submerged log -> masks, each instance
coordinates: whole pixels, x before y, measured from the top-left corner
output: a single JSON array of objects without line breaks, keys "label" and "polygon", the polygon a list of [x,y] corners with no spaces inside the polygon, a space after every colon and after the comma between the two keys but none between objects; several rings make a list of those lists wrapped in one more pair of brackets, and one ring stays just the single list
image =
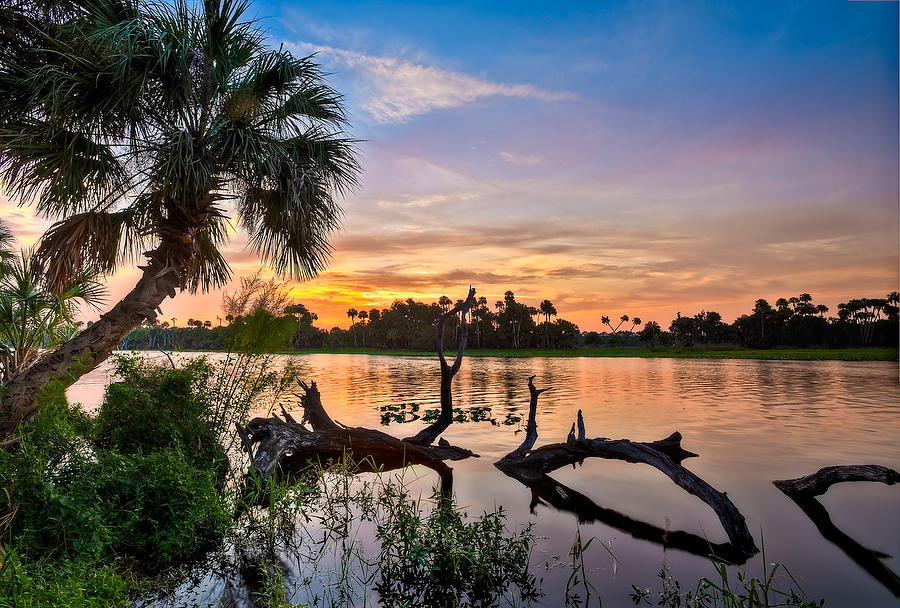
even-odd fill
[{"label": "submerged log", "polygon": [[812,474],[799,478],[773,481],[774,485],[791,499],[811,520],[823,537],[836,545],[855,562],[884,586],[896,597],[900,598],[900,576],[883,561],[892,557],[885,553],[865,547],[835,526],[827,510],[816,498],[824,493],[833,485],[837,483],[856,481],[865,481],[882,483],[892,485],[900,481],[900,473],[887,467],[876,465],[847,465],[826,467]]},{"label": "submerged log", "polygon": [[837,483],[857,481],[866,481],[883,483],[890,486],[900,481],[900,473],[889,468],[879,465],[844,465],[825,467],[815,473],[799,478],[784,480],[774,480],[773,484],[788,495],[795,495],[818,496],[823,494],[833,485]]},{"label": "submerged log", "polygon": [[758,550],[741,513],[726,495],[716,490],[706,482],[680,464],[684,459],[697,455],[681,448],[681,435],[676,432],[664,439],[648,443],[631,441],[626,439],[613,440],[606,438],[587,439],[581,410],[566,442],[547,445],[534,449],[537,438],[536,412],[538,396],[547,389],[538,389],[533,385],[533,375],[529,380],[530,399],[529,418],[526,427],[526,436],[520,446],[495,463],[495,467],[529,487],[560,485],[547,475],[564,466],[583,462],[587,458],[594,457],[623,460],[627,462],[648,464],[667,475],[675,484],[704,501],[717,514],[734,550],[731,554],[737,553],[745,558],[756,554]]},{"label": "submerged log", "polygon": [[251,468],[263,481],[273,478],[292,477],[302,473],[314,465],[325,466],[341,462],[347,454],[352,458],[355,466],[362,472],[373,472],[398,469],[410,465],[423,465],[437,472],[442,482],[442,491],[449,492],[451,484],[451,470],[443,460],[458,460],[476,455],[471,451],[442,442],[436,446],[424,446],[409,443],[380,431],[361,427],[347,427],[332,420],[321,403],[321,396],[314,381],[308,385],[301,382],[301,402],[304,412],[302,420],[298,423],[285,413],[287,419],[283,420],[274,415],[268,418],[253,418],[244,429],[238,424],[238,432],[245,447],[251,455]]}]

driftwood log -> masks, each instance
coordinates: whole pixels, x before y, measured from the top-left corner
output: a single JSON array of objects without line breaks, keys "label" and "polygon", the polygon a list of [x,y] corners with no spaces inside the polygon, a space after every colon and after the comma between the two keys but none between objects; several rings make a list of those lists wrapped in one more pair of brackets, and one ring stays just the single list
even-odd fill
[{"label": "driftwood log", "polygon": [[[730,499],[680,464],[686,458],[697,455],[681,448],[681,435],[677,432],[662,440],[647,443],[635,442],[625,439],[587,438],[582,413],[580,409],[566,442],[546,445],[535,449],[534,445],[538,437],[536,419],[538,396],[548,389],[536,389],[532,376],[529,380],[530,399],[526,435],[521,445],[494,464],[497,468],[525,485],[550,504],[564,504],[552,497],[554,492],[566,491],[565,487],[549,477],[549,473],[562,467],[583,462],[586,458],[595,457],[623,460],[627,462],[648,464],[664,473],[681,488],[704,501],[717,515],[729,539],[728,547],[706,543],[707,553],[714,552],[721,557],[733,561],[737,558],[745,560],[758,552],[743,516]],[[669,540],[672,533],[659,534],[644,528],[645,535],[660,538],[666,546],[678,547]],[[578,514],[576,503],[566,503],[571,509]]]},{"label": "driftwood log", "polygon": [[894,596],[900,598],[900,576],[882,561],[892,557],[882,552],[866,548],[834,525],[827,510],[816,498],[824,493],[833,485],[837,483],[856,481],[865,481],[882,483],[892,485],[900,481],[900,473],[887,467],[876,465],[847,465],[826,467],[810,475],[794,479],[773,481],[774,485],[795,502],[811,520],[822,535],[840,548],[861,567],[892,592]]},{"label": "driftwood log", "polygon": [[[300,396],[304,414],[299,423],[282,407],[283,420],[276,415],[266,418],[253,418],[244,429],[239,424],[236,428],[244,446],[251,456],[251,469],[257,477],[266,480],[276,477],[290,477],[307,470],[310,466],[341,462],[348,453],[360,471],[379,471],[399,469],[409,465],[423,465],[437,472],[441,480],[441,492],[448,496],[452,490],[452,473],[445,460],[457,460],[478,456],[469,450],[451,445],[442,439],[435,445],[435,441],[453,420],[452,399],[452,380],[459,370],[467,340],[466,314],[475,303],[475,290],[470,288],[467,298],[441,316],[436,343],[441,367],[441,413],[436,420],[413,437],[400,439],[380,431],[361,427],[348,427],[332,420],[322,404],[320,394],[315,383],[299,383],[304,392]],[[456,359],[449,365],[443,353],[443,333],[447,321],[458,312],[461,317],[461,333]]]}]

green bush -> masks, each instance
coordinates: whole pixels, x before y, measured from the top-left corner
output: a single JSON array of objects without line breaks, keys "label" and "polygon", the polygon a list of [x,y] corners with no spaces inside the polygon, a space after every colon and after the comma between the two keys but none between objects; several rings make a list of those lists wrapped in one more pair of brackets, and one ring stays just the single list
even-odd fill
[{"label": "green bush", "polygon": [[534,575],[528,570],[534,538],[529,528],[512,535],[506,528],[502,507],[471,521],[466,521],[466,516],[444,497],[437,496],[434,511],[424,516],[417,502],[408,500],[405,490],[387,486],[379,500],[387,517],[377,525],[376,536],[381,543],[380,576],[375,587],[385,605],[424,605],[438,607],[492,606],[511,590],[516,590],[523,600],[535,599],[539,594]]},{"label": "green bush", "polygon": [[127,563],[149,570],[156,570],[182,561],[197,553],[205,543],[224,530],[230,520],[230,508],[224,497],[219,493],[215,471],[199,468],[188,462],[178,449],[169,448],[149,454],[96,453],[93,457],[73,456],[60,468],[41,472],[32,465],[17,468],[14,480],[14,500],[20,509],[11,526],[10,539],[14,546],[28,556],[57,559],[81,558],[92,559],[120,557]]},{"label": "green bush", "polygon": [[188,460],[202,466],[211,466],[221,471],[225,465],[225,454],[216,441],[217,430],[213,420],[213,406],[208,397],[206,387],[213,370],[203,358],[197,359],[178,369],[151,363],[135,357],[121,357],[117,360],[116,373],[123,379],[108,386],[103,404],[96,420],[97,445],[108,450],[124,453],[149,453],[167,448],[175,448],[181,451]]},{"label": "green bush", "polygon": [[68,406],[60,386],[43,394],[38,414],[8,450],[0,450],[0,486],[10,491],[16,513],[5,540],[29,567],[48,560],[79,564],[101,560],[117,563],[121,568],[157,571],[191,558],[230,524],[232,506],[222,487],[227,461],[209,419],[209,406],[203,392],[209,368],[203,361],[174,370],[123,359],[118,366],[124,380],[109,387],[100,415],[92,420],[76,407]]}]

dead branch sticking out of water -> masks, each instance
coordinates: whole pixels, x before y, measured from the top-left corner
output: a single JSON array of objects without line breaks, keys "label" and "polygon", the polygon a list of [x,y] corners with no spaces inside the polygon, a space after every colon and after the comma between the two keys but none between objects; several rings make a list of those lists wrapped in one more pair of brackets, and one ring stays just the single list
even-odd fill
[{"label": "dead branch sticking out of water", "polygon": [[856,481],[877,482],[892,485],[900,481],[900,473],[887,467],[876,465],[846,465],[826,467],[810,475],[794,479],[773,481],[774,485],[795,502],[814,524],[822,536],[839,547],[861,567],[888,589],[896,597],[900,598],[900,576],[882,561],[892,557],[879,551],[866,548],[834,525],[827,510],[816,498],[824,493],[833,485],[837,483]]},{"label": "dead branch sticking out of water", "polygon": [[[435,440],[451,423],[453,419],[452,381],[460,368],[467,341],[468,324],[466,319],[468,311],[476,304],[475,295],[475,289],[470,287],[466,300],[457,304],[441,316],[439,321],[436,342],[436,349],[439,357],[441,374],[440,391],[441,411],[439,417],[434,422],[414,436],[405,439],[406,442],[425,446],[432,444]],[[459,312],[461,320],[460,335],[456,358],[452,364],[448,364],[444,354],[444,329],[448,320]]]},{"label": "dead branch sticking out of water", "polygon": [[[549,492],[558,491],[560,485],[547,474],[564,466],[583,463],[586,458],[595,457],[623,460],[627,462],[648,464],[667,475],[675,483],[689,493],[695,495],[709,505],[717,515],[729,539],[729,548],[708,545],[710,552],[728,553],[732,561],[737,557],[746,558],[756,554],[758,550],[741,513],[724,493],[718,491],[680,464],[686,458],[697,455],[681,448],[681,436],[677,431],[665,439],[648,443],[603,438],[587,439],[581,410],[565,443],[548,444],[533,450],[537,437],[536,413],[538,396],[547,389],[538,389],[533,385],[533,376],[529,379],[530,401],[526,435],[520,446],[495,463],[496,467],[538,493],[539,497],[556,506],[564,505],[565,509],[578,513],[577,499],[583,495],[554,497]],[[670,542],[667,546],[676,546]],[[546,491],[547,497],[541,496]]]}]

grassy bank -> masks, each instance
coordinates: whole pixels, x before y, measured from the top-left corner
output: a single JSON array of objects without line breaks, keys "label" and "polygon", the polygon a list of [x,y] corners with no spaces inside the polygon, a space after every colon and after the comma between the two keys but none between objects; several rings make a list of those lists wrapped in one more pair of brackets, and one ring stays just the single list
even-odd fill
[{"label": "grassy bank", "polygon": [[[560,357],[564,358],[585,357],[687,358],[718,359],[804,360],[885,361],[897,361],[898,349],[880,347],[835,349],[825,348],[775,348],[769,349],[717,348],[691,348],[657,347],[650,349],[643,347],[585,347],[571,350],[529,349],[466,349],[466,355],[476,357],[526,358],[531,357]],[[434,356],[434,351],[388,350],[368,348],[314,348],[300,351],[283,351],[283,354],[354,354],[412,356]]]}]

